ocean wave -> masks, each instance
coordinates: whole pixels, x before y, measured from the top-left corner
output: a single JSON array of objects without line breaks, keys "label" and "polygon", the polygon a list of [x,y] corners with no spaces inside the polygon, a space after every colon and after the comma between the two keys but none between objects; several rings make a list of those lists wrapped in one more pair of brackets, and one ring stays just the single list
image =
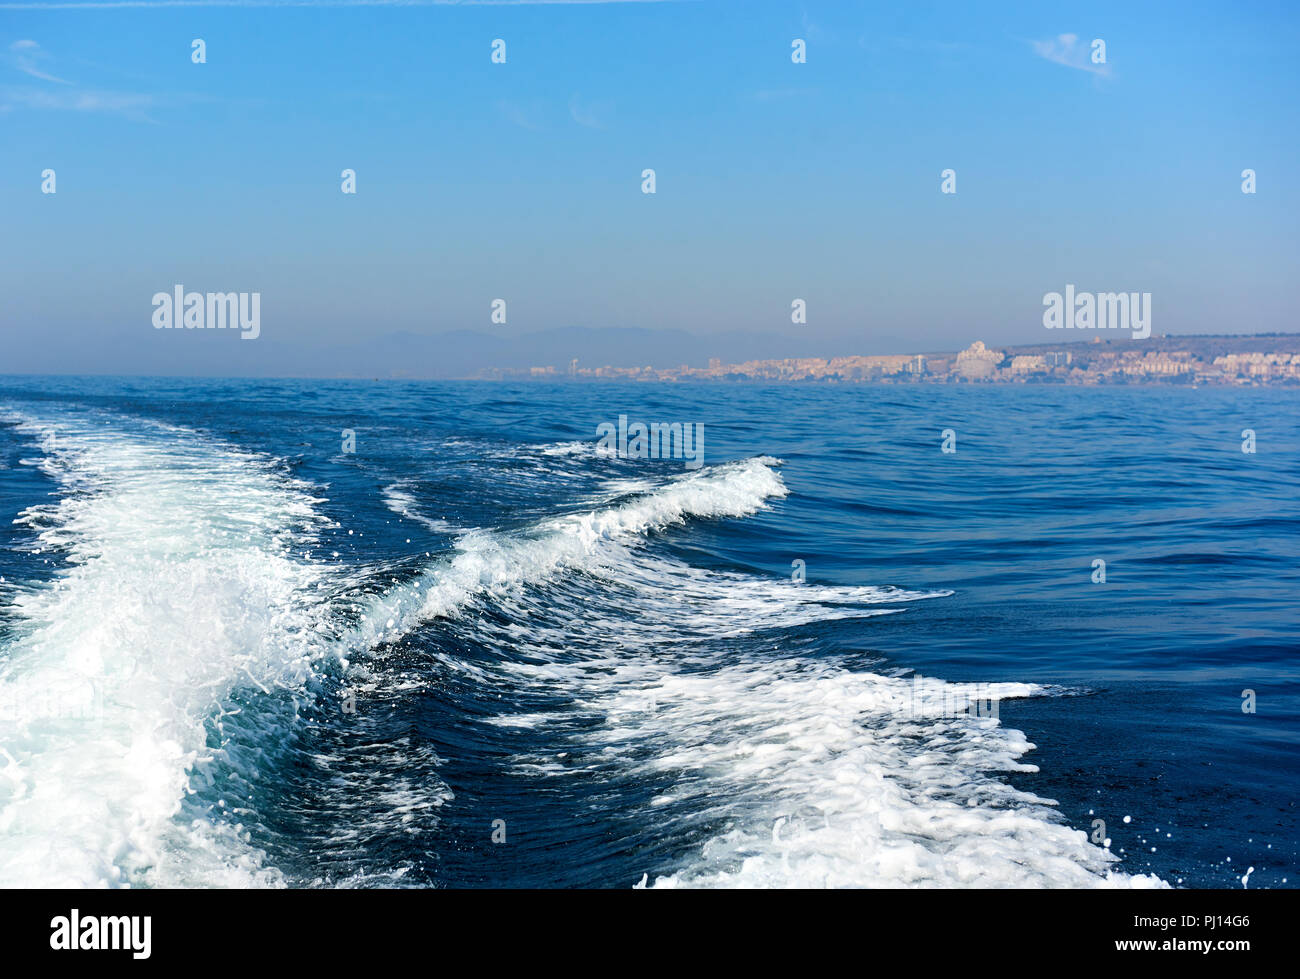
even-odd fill
[{"label": "ocean wave", "polygon": [[218,784],[232,763],[240,726],[274,744],[292,725],[292,698],[304,692],[327,652],[322,594],[328,571],[307,557],[322,522],[303,486],[277,473],[258,457],[177,431],[163,441],[153,432],[69,413],[22,420],[24,431],[42,441],[43,465],[62,487],[58,502],[29,508],[18,518],[36,534],[37,546],[62,560],[49,584],[22,590],[15,599],[14,635],[0,663],[0,838],[0,881],[7,886],[275,886],[285,881],[250,841],[249,831],[199,788]]},{"label": "ocean wave", "polygon": [[[664,839],[705,839],[646,882],[655,886],[798,886],[1161,887],[1158,877],[1122,873],[1117,857],[1064,823],[1051,802],[1011,787],[1002,774],[1037,770],[1021,760],[1033,747],[1023,734],[969,708],[976,702],[1061,694],[1058,689],[1023,683],[955,684],[936,679],[908,680],[799,656],[780,639],[799,626],[898,613],[900,604],[942,598],[951,592],[870,586],[824,586],[692,567],[642,547],[645,535],[692,519],[747,516],[788,493],[774,458],[762,457],[715,466],[587,511],[541,522],[512,536],[480,531],[459,540],[455,553],[371,607],[374,630],[366,642],[391,641],[435,619],[512,655],[490,664],[456,664],[483,684],[566,705],[533,711],[504,709],[487,721],[502,730],[555,731],[565,750],[517,754],[512,765],[520,775],[621,785],[666,784],[646,812]],[[751,649],[742,662],[721,664],[711,659],[717,642],[746,638]],[[462,615],[470,607],[495,610],[505,621]]]},{"label": "ocean wave", "polygon": [[676,823],[709,823],[705,842],[675,869],[646,881],[655,887],[1161,887],[1158,878],[1119,873],[1117,857],[1064,824],[1050,802],[1009,786],[998,773],[1038,770],[1020,759],[1033,747],[1022,734],[975,710],[974,704],[1037,694],[1029,684],[954,684],[928,677],[920,684],[814,662],[748,663],[707,673],[666,676],[652,683],[593,690],[586,710],[599,709],[609,718],[602,751],[620,753],[634,773],[673,773],[673,789],[653,802],[666,829]]},{"label": "ocean wave", "polygon": [[[845,662],[845,657],[802,655],[789,638],[799,626],[899,612],[896,603],[940,598],[947,593],[807,585],[707,572],[640,555],[561,595],[547,594],[547,616],[520,637],[504,626],[475,624],[488,643],[513,646],[517,653],[482,679],[508,689],[547,693],[558,708],[500,713],[491,723],[534,733],[546,751],[521,751],[512,764],[521,776],[599,784],[636,796],[640,787],[656,787],[641,813],[662,840],[700,840],[646,869],[647,883],[657,886],[814,887],[1160,887],[1162,880],[1123,873],[1118,858],[1063,822],[1053,803],[1006,784],[1004,773],[1037,771],[1022,759],[1033,747],[1021,732],[1003,726],[990,706],[1012,698],[1060,695],[1060,689],[1025,683],[956,684],[935,678],[885,676]],[[525,608],[507,607],[512,620],[529,615]],[[728,658],[718,657],[718,642],[728,643]]]},{"label": "ocean wave", "polygon": [[361,649],[396,639],[427,620],[455,615],[472,600],[499,596],[525,585],[537,584],[566,569],[593,570],[646,533],[694,518],[737,517],[754,513],[770,499],[786,496],[786,487],[774,468],[780,461],[766,456],[727,463],[675,478],[659,488],[614,505],[541,521],[531,528],[508,536],[485,530],[470,531],[457,540],[452,557],[439,559],[413,580],[370,600],[362,621],[346,642]]},{"label": "ocean wave", "polygon": [[[880,675],[842,657],[800,652],[795,630],[903,613],[910,604],[944,598],[948,590],[805,584],[759,574],[694,567],[652,546],[655,534],[699,520],[751,517],[789,494],[776,459],[762,455],[667,478],[605,481],[602,500],[512,531],[458,530],[426,516],[407,481],[381,488],[389,510],[458,539],[443,553],[368,594],[371,579],[319,555],[325,522],[312,487],[287,478],[271,460],[185,430],[139,431],[124,421],[53,412],[22,424],[44,447],[40,463],[61,486],[57,501],[27,508],[19,519],[60,567],[50,583],[15,590],[12,630],[0,669],[0,883],[19,886],[245,886],[401,884],[409,868],[363,858],[374,841],[431,829],[430,813],[454,798],[426,739],[389,736],[379,709],[323,736],[290,760],[284,754],[323,678],[336,673],[367,701],[395,700],[438,679],[389,666],[374,650],[427,629],[440,640],[432,662],[470,679],[493,708],[480,719],[490,729],[536,734],[505,761],[512,775],[576,780],[629,794],[653,786],[642,812],[661,842],[644,883],[661,886],[1163,886],[1157,878],[1122,874],[1115,857],[1063,823],[1050,802],[1008,785],[1003,774],[1033,771],[1024,735],[970,709],[977,701],[1058,694],[1058,690],[1020,683],[977,685]],[[261,768],[305,771],[309,834],[293,842],[356,850],[363,859],[339,877],[290,876],[264,849],[268,833],[254,799]],[[558,443],[540,454],[580,457],[587,443]],[[457,657],[465,645],[487,647],[500,656]],[[20,710],[54,691],[57,709]]]}]

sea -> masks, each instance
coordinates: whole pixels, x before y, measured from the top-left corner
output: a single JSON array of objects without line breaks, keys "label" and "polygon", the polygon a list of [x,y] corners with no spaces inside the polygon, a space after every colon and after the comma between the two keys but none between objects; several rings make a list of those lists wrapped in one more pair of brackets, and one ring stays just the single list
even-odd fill
[{"label": "sea", "polygon": [[[0,381],[0,885],[44,887],[744,887],[1289,888],[1300,882],[1298,588],[1300,533],[1300,390],[1263,387],[347,381],[1,376]],[[636,426],[679,426],[697,436],[692,460],[668,427],[657,459],[637,450]],[[631,444],[600,438],[623,419]]]}]

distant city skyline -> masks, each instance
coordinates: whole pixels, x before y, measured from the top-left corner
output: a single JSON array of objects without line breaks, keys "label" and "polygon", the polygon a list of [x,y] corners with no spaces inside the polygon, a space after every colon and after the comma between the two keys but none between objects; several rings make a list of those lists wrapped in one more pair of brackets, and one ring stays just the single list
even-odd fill
[{"label": "distant city skyline", "polygon": [[[1182,3],[932,4],[873,10],[851,3],[636,3],[318,7],[161,5],[1,3],[0,42],[0,372],[337,376],[392,356],[439,358],[439,344],[479,367],[531,337],[592,330],[615,359],[633,360],[653,333],[705,356],[728,353],[735,335],[752,334],[753,355],[959,348],[979,336],[992,346],[1045,342],[1042,296],[1071,282],[1083,290],[1151,293],[1154,334],[1293,331],[1290,289],[1300,257],[1295,161],[1300,154],[1300,68],[1293,53],[1300,11],[1285,3],[1243,8]],[[184,288],[261,295],[260,337],[153,329],[151,297]],[[806,64],[792,61],[793,42],[804,41]],[[655,170],[655,194],[643,193],[645,170]]]},{"label": "distant city skyline", "polygon": [[1094,334],[1093,339],[995,349],[978,340],[959,351],[885,355],[849,354],[825,358],[787,358],[728,362],[711,357],[706,369],[683,364],[675,368],[584,366],[574,357],[564,372],[551,365],[536,365],[521,369],[486,369],[475,376],[483,380],[537,379],[679,381],[889,381],[955,383],[1043,383],[1100,384],[1118,381],[1162,381],[1198,384],[1258,384],[1281,383],[1300,385],[1300,335],[1163,337],[1149,338],[1131,343]]}]

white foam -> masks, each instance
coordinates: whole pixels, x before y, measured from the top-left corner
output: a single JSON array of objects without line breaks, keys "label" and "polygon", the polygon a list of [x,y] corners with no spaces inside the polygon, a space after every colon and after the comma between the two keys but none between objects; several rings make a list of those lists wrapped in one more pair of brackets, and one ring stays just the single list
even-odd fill
[{"label": "white foam", "polygon": [[24,589],[16,598],[16,637],[5,646],[0,667],[0,883],[6,886],[275,885],[283,878],[248,841],[248,832],[227,817],[177,819],[193,779],[221,762],[221,749],[210,749],[205,724],[219,721],[233,694],[301,690],[323,650],[318,641],[321,566],[299,558],[318,519],[304,489],[272,473],[263,460],[174,429],[165,440],[69,415],[23,427],[46,436],[46,467],[63,485],[59,501],[27,510],[20,519],[38,534],[39,548],[59,554],[67,563],[47,585]]},{"label": "white foam", "polygon": [[568,441],[570,442],[550,443],[537,446],[536,450],[547,456],[593,456],[598,454],[599,442]]},{"label": "white foam", "polygon": [[459,533],[461,529],[446,520],[428,517],[419,510],[419,503],[411,492],[407,483],[400,482],[383,488],[382,493],[385,504],[390,510],[403,518],[420,524],[428,529],[439,533],[452,534]]},{"label": "white foam", "polygon": [[[471,531],[415,579],[369,601],[355,631],[328,648],[320,598],[328,571],[297,554],[310,545],[313,500],[254,457],[212,444],[165,443],[64,422],[50,457],[65,494],[56,505],[29,509],[24,520],[70,563],[52,584],[19,595],[18,639],[6,646],[0,686],[13,703],[33,701],[41,690],[63,690],[75,704],[87,688],[104,704],[94,717],[0,716],[0,884],[284,884],[284,880],[228,818],[176,820],[195,773],[214,763],[204,728],[239,692],[300,690],[321,657],[376,645],[435,619],[458,620],[475,605],[493,606],[506,616],[475,618],[475,634],[516,653],[500,662],[439,661],[485,682],[554,695],[564,710],[499,715],[502,727],[557,727],[567,757],[520,755],[517,768],[554,778],[612,777],[625,784],[663,786],[646,803],[664,838],[706,838],[669,867],[653,867],[655,886],[1162,886],[1156,878],[1119,874],[1112,856],[1060,822],[1049,802],[1011,788],[998,773],[1033,770],[1021,760],[1032,745],[992,719],[913,709],[911,682],[800,654],[775,639],[794,626],[897,612],[897,605],[947,594],[868,587],[829,587],[698,569],[645,550],[645,535],[692,519],[748,516],[787,492],[771,458],[709,466],[627,499],[536,524],[520,534]],[[444,784],[394,784],[391,801],[398,822],[451,797]],[[991,692],[933,679],[922,685],[925,701],[950,703]],[[713,660],[719,640],[745,645],[741,659]],[[1035,696],[1032,684],[1000,684],[994,697]],[[536,621],[531,586],[554,585]]]},{"label": "white foam", "polygon": [[661,821],[700,821],[703,813],[716,825],[706,843],[676,871],[655,878],[654,886],[825,887],[1027,887],[1163,886],[1159,879],[1116,872],[1116,858],[1061,822],[1048,801],[1014,789],[995,773],[1037,770],[1020,759],[1033,746],[1017,731],[1000,726],[995,718],[949,711],[952,702],[1030,696],[1037,690],[1029,684],[966,685],[925,680],[918,708],[910,681],[818,663],[783,660],[771,663],[749,663],[710,672],[670,675],[631,687],[619,686],[617,677],[576,709],[605,712],[608,727],[599,734],[607,761],[612,754],[637,777],[671,776],[681,813]]},{"label": "white foam", "polygon": [[495,722],[506,728],[554,728],[566,739],[564,753],[522,754],[514,762],[518,773],[552,779],[607,779],[625,787],[656,786],[641,818],[653,820],[662,839],[707,838],[651,882],[657,886],[818,887],[1161,887],[1159,878],[1123,874],[1111,852],[1092,845],[1083,832],[1065,826],[1049,801],[1011,787],[1001,773],[1037,771],[1022,758],[1033,747],[1020,731],[1001,726],[988,704],[1047,693],[1035,684],[961,684],[930,678],[899,678],[847,667],[838,659],[804,657],[784,643],[751,645],[742,662],[719,665],[712,651],[717,617],[735,612],[727,634],[738,637],[758,628],[820,620],[817,587],[771,589],[767,601],[773,608],[757,623],[744,605],[733,606],[724,584],[704,614],[686,605],[686,624],[670,630],[651,613],[660,603],[627,600],[624,580],[603,596],[588,596],[570,620],[530,631],[523,660],[501,663],[502,685],[553,693],[564,709],[500,716]]},{"label": "white foam", "polygon": [[[515,652],[500,663],[471,669],[483,683],[553,694],[568,709],[500,714],[492,722],[504,728],[536,729],[555,724],[575,740],[568,752],[515,759],[519,772],[553,778],[611,778],[623,783],[672,784],[648,802],[665,837],[693,835],[710,826],[708,841],[671,872],[658,874],[654,886],[768,886],[1159,887],[1162,880],[1117,871],[1115,857],[1063,823],[1048,801],[1010,787],[1001,773],[1036,770],[1020,759],[1033,747],[1021,733],[963,709],[972,702],[1044,694],[1035,684],[970,685],[882,676],[777,647],[767,656],[719,667],[706,651],[712,643],[818,622],[899,612],[878,606],[940,597],[948,592],[808,585],[744,574],[701,570],[640,549],[642,535],[694,517],[747,516],[786,492],[772,458],[714,466],[616,504],[548,521],[514,537],[477,531],[458,542],[458,551],[379,612],[392,637],[430,618],[454,617],[478,601],[507,613],[507,622],[474,621],[479,637]],[[523,586],[552,582],[541,616],[533,617]],[[557,572],[580,572],[586,583]]]},{"label": "white foam", "polygon": [[468,532],[458,540],[451,560],[440,560],[414,581],[371,600],[363,623],[348,642],[362,648],[399,637],[429,619],[455,615],[470,602],[481,598],[499,599],[526,585],[537,584],[566,569],[592,571],[617,558],[627,546],[635,544],[645,533],[694,518],[750,515],[763,507],[768,499],[784,497],[788,492],[774,468],[780,461],[767,456],[716,466],[678,477],[654,491],[619,504],[543,521],[524,533],[507,535],[481,530]]}]

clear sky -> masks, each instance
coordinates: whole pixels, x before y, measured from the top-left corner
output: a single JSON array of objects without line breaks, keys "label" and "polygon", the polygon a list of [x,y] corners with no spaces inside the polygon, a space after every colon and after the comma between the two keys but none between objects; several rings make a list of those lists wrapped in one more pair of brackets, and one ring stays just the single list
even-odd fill
[{"label": "clear sky", "polygon": [[[261,292],[262,339],[308,351],[374,334],[472,329],[509,336],[568,326],[766,332],[825,341],[847,354],[1053,340],[1041,324],[1043,294],[1072,283],[1082,290],[1151,292],[1154,334],[1293,331],[1300,250],[1300,5],[1291,2],[881,3],[712,2],[491,4],[198,2],[0,3],[0,372],[39,369],[94,348],[97,370],[149,374],[166,333],[151,328],[152,295],[173,289]],[[808,324],[790,323],[791,299],[807,300]],[[492,299],[507,300],[508,323],[490,324]],[[357,171],[357,195],[340,193],[342,169]],[[657,194],[641,193],[642,169],[656,169]],[[943,169],[956,170],[956,195],[940,194]],[[1257,171],[1257,194],[1240,192],[1244,168]],[[807,41],[807,64],[791,63],[794,38]],[[41,193],[41,172],[56,170],[57,194]],[[490,61],[493,39],[506,40],[506,64]],[[205,40],[207,64],[191,63],[193,39]],[[1092,39],[1105,40],[1106,64],[1090,61]]]}]

